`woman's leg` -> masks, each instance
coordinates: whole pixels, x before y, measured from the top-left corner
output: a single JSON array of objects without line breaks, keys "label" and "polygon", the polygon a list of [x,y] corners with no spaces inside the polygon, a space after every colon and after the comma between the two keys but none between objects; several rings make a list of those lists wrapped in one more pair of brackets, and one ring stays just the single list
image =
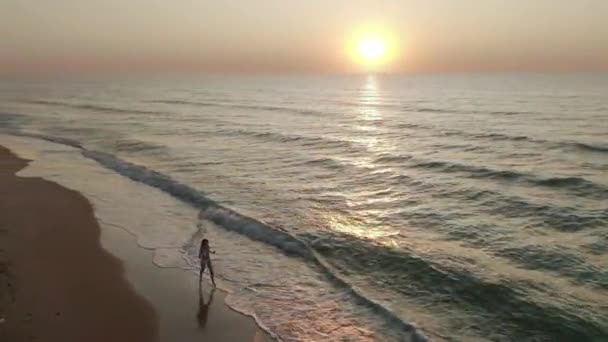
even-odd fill
[{"label": "woman's leg", "polygon": [[207,263],[202,261],[201,259],[201,267],[199,277],[199,284],[202,280],[202,276],[205,270],[206,265]]},{"label": "woman's leg", "polygon": [[212,283],[214,287],[216,286],[214,278],[214,273],[212,265],[210,259],[209,261],[208,259],[207,264],[209,268],[210,275]]}]

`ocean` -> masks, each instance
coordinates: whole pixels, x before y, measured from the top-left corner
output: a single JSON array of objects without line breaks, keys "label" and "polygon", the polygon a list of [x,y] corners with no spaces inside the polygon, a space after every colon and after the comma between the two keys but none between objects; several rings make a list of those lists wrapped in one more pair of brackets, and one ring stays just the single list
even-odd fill
[{"label": "ocean", "polygon": [[[9,147],[22,146],[48,161],[49,176],[83,192],[94,204],[99,220],[112,223],[132,233],[141,247],[153,250],[155,265],[197,270],[198,244],[203,237],[210,238],[219,286],[231,292],[226,304],[255,318],[262,327],[284,341],[608,341],[608,75],[578,74],[451,74],[443,75],[235,76],[0,80],[0,143]],[[111,210],[123,210],[120,220]]]}]

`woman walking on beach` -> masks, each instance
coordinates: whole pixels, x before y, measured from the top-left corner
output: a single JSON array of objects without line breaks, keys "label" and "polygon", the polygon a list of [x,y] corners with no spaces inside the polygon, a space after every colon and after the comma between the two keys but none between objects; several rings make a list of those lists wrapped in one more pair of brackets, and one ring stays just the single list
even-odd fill
[{"label": "woman walking on beach", "polygon": [[200,260],[201,264],[201,268],[199,278],[199,284],[202,280],[202,275],[205,270],[206,266],[208,266],[211,279],[213,286],[216,287],[214,279],[214,273],[211,262],[210,257],[210,253],[215,253],[210,250],[209,243],[208,239],[203,239],[200,246],[199,255]]}]

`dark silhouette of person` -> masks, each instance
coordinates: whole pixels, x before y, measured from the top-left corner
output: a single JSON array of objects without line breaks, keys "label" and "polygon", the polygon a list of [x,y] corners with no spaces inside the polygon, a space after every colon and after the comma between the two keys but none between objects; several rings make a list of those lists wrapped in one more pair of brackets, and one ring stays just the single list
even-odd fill
[{"label": "dark silhouette of person", "polygon": [[214,273],[210,258],[210,254],[214,254],[215,252],[210,250],[209,243],[208,239],[203,239],[200,246],[199,255],[201,266],[199,278],[199,285],[202,280],[202,276],[204,271],[206,267],[208,267],[212,283],[215,288],[216,286],[214,279]]},{"label": "dark silhouette of person", "polygon": [[199,285],[199,308],[197,316],[199,325],[201,328],[205,328],[208,318],[208,312],[210,307],[212,303],[213,297],[216,288],[212,288],[209,295],[209,299],[207,303],[205,303],[204,296],[202,290],[202,289]]}]

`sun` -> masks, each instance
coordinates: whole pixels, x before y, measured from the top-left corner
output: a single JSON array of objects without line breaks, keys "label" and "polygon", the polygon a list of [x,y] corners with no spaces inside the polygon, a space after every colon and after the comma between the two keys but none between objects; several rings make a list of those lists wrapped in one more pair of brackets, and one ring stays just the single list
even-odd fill
[{"label": "sun", "polygon": [[395,59],[396,53],[396,40],[390,31],[375,29],[361,29],[353,34],[350,38],[348,44],[351,58],[363,71],[381,71],[390,68],[389,64]]},{"label": "sun", "polygon": [[364,37],[358,42],[357,51],[359,58],[363,61],[370,63],[377,63],[382,61],[386,57],[387,47],[385,41],[379,37]]}]

